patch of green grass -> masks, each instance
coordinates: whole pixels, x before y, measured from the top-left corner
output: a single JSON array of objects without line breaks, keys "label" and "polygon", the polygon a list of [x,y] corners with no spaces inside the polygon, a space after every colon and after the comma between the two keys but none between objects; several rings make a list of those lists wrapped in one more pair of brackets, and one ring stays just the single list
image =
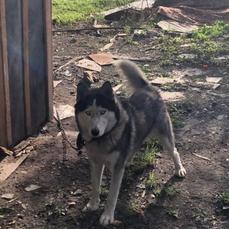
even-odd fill
[{"label": "patch of green grass", "polygon": [[166,211],[166,213],[170,216],[175,217],[173,218],[178,218],[178,214],[179,214],[178,210],[175,210],[171,208],[167,208]]},{"label": "patch of green grass", "polygon": [[226,23],[222,21],[216,21],[213,26],[209,26],[205,25],[201,28],[197,30],[192,33],[192,38],[196,39],[205,40],[217,37],[219,37],[228,33],[229,31],[229,24]]},{"label": "patch of green grass", "polygon": [[107,188],[103,187],[101,187],[101,195],[105,197],[108,195],[109,191]]},{"label": "patch of green grass", "polygon": [[184,100],[176,103],[172,103],[168,105],[168,109],[171,119],[172,122],[174,127],[179,128],[184,126],[184,122],[181,119],[181,117],[182,115],[190,113],[192,109],[192,104],[190,100],[186,99]]},{"label": "patch of green grass", "polygon": [[192,214],[192,217],[196,219],[203,219],[205,216],[206,215],[203,210],[201,210]]},{"label": "patch of green grass", "polygon": [[160,179],[156,179],[153,174],[154,173],[149,173],[149,176],[147,182],[146,181],[147,187],[151,188],[155,187],[161,183],[162,181]]},{"label": "patch of green grass", "polygon": [[152,72],[152,69],[147,65],[145,65],[141,67],[141,70],[146,73],[151,72]]},{"label": "patch of green grass", "polygon": [[229,204],[229,190],[226,190],[219,195],[219,199],[225,204]]},{"label": "patch of green grass", "polygon": [[125,202],[125,203],[122,201],[118,201],[117,205],[117,209],[118,211],[120,210],[124,216],[132,216],[136,215],[135,206],[136,206],[134,202],[133,201],[127,202],[129,203]]},{"label": "patch of green grass", "polygon": [[87,20],[90,16],[90,14],[94,14],[110,9],[127,4],[134,1],[135,0],[53,0],[52,3],[52,18],[54,23],[57,24],[70,24],[80,20]]},{"label": "patch of green grass", "polygon": [[179,192],[176,188],[172,187],[167,187],[165,190],[166,194],[171,197],[175,196],[178,192],[179,194]]},{"label": "patch of green grass", "polygon": [[178,210],[175,210],[168,205],[168,203],[165,203],[161,205],[164,207],[162,208],[166,208],[165,209],[166,214],[175,218],[178,218],[178,214],[179,214]]}]

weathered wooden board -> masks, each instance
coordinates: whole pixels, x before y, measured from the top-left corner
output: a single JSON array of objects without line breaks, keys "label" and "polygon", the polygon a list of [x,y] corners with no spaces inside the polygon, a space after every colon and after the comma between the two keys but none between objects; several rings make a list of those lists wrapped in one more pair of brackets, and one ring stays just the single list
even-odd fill
[{"label": "weathered wooden board", "polygon": [[46,119],[47,111],[47,85],[46,83],[47,79],[46,75],[45,54],[44,31],[44,22],[43,2],[35,0],[28,0],[29,20],[29,55],[30,61],[29,59],[30,75],[30,86],[31,114],[32,132],[36,132],[39,128],[40,125],[45,123]]},{"label": "weathered wooden board", "polygon": [[21,1],[7,0],[5,2],[6,12],[6,23],[7,45],[8,67],[8,71],[10,94],[10,109],[11,115],[12,137],[12,142],[17,143],[23,139],[25,135],[25,127],[24,104],[24,92],[23,77],[22,54],[22,34]]}]

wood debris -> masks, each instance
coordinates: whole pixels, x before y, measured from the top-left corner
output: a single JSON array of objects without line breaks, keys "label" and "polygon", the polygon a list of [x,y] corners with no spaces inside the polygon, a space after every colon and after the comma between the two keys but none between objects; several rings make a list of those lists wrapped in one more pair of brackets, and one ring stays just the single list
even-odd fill
[{"label": "wood debris", "polygon": [[167,20],[163,20],[157,23],[158,26],[164,30],[169,31],[177,32],[182,33],[189,33],[193,31],[198,29],[199,27],[196,25],[189,24],[185,23],[180,23],[180,22],[169,19]]},{"label": "wood debris", "polygon": [[87,59],[83,59],[79,61],[75,64],[79,67],[80,67],[90,70],[94,71],[101,72],[102,69],[101,66],[100,66],[96,63],[93,61]]},{"label": "wood debris", "polygon": [[207,157],[203,156],[202,156],[198,154],[194,153],[191,153],[194,155],[202,159],[209,161],[210,161],[212,160]]},{"label": "wood debris", "polygon": [[63,68],[67,66],[72,63],[82,59],[84,58],[81,56],[77,56],[73,58],[64,64],[57,68],[54,72],[58,72],[59,71]]},{"label": "wood debris", "polygon": [[13,162],[7,160],[8,158],[3,159],[0,164],[0,183],[8,178],[21,164],[27,157],[27,155],[23,155],[23,156],[15,160],[14,158]]},{"label": "wood debris", "polygon": [[115,61],[112,57],[112,56],[106,53],[96,53],[98,54],[93,54],[89,55],[90,58],[98,64],[102,66],[106,65],[110,65],[114,63]]},{"label": "wood debris", "polygon": [[62,81],[63,80],[56,80],[58,81],[53,81],[53,86],[54,88],[58,86]]},{"label": "wood debris", "polygon": [[14,153],[6,148],[2,146],[0,146],[0,154],[1,152],[7,155],[12,156]]}]

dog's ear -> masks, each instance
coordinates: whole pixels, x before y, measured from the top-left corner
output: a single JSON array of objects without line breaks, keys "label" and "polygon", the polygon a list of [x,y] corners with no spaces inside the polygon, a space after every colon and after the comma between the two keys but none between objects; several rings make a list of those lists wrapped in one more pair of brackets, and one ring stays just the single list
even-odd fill
[{"label": "dog's ear", "polygon": [[89,91],[88,87],[83,84],[84,83],[79,83],[77,87],[77,103],[80,99],[81,100],[86,97],[89,93]]},{"label": "dog's ear", "polygon": [[114,99],[114,95],[112,87],[109,81],[106,81],[102,86],[100,89],[100,94],[108,98],[113,99]]}]

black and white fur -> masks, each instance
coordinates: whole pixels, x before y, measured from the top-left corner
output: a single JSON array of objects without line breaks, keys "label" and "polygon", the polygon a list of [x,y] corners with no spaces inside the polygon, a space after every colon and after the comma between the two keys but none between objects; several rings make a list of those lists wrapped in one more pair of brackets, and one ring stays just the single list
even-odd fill
[{"label": "black and white fur", "polygon": [[122,71],[133,88],[134,92],[131,97],[125,100],[119,100],[113,92],[110,82],[105,82],[100,88],[88,89],[84,84],[80,83],[77,89],[77,101],[75,108],[76,121],[81,134],[86,143],[86,151],[91,164],[92,190],[92,196],[89,202],[82,211],[92,211],[98,209],[99,205],[100,186],[103,170],[105,165],[112,173],[109,193],[105,210],[100,219],[100,224],[105,225],[112,224],[114,220],[114,213],[121,184],[125,168],[131,164],[134,155],[140,148],[145,139],[152,133],[160,140],[162,144],[172,157],[175,165],[175,174],[180,177],[184,177],[186,172],[181,162],[179,154],[175,146],[173,132],[170,118],[165,105],[157,89],[152,86],[145,77],[141,70],[133,63],[129,61],[118,61],[116,64]]}]

